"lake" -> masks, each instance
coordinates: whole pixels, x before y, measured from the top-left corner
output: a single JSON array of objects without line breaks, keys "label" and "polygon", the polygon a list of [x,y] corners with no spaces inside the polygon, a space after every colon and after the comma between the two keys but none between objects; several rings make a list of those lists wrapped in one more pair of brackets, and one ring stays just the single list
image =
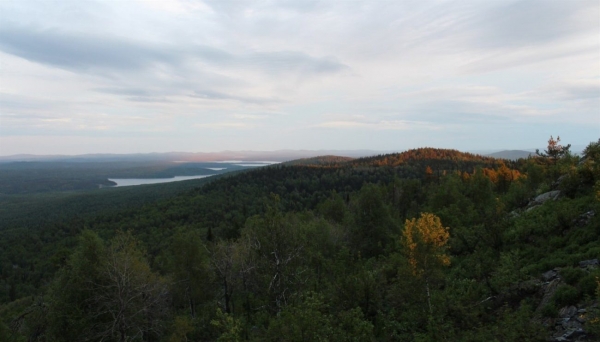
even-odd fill
[{"label": "lake", "polygon": [[197,176],[177,176],[170,178],[156,178],[144,179],[140,178],[140,179],[135,178],[125,179],[113,179],[109,178],[108,180],[117,183],[116,187],[131,186],[149,184],[154,184],[172,182],[189,180],[194,179],[199,179],[209,177],[212,175],[199,175]]}]

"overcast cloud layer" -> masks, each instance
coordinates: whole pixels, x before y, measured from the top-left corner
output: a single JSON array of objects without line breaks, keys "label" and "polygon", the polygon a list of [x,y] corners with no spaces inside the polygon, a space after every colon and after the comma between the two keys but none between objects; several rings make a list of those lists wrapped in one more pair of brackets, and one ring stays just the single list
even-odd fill
[{"label": "overcast cloud layer", "polygon": [[465,150],[543,147],[550,135],[560,135],[564,142],[581,145],[600,138],[600,4],[597,0],[483,1],[299,1],[206,1],[184,0],[160,1],[18,1],[0,1],[0,156],[21,153],[47,154],[110,153],[189,151],[308,149],[356,149],[397,150],[425,146],[456,148]]}]

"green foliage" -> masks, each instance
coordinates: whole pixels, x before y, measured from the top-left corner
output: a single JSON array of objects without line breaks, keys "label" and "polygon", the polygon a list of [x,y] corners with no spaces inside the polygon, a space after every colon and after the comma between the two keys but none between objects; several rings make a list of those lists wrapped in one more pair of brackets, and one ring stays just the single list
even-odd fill
[{"label": "green foliage", "polygon": [[307,293],[302,299],[301,304],[289,306],[276,318],[271,320],[267,334],[267,339],[271,341],[357,341],[366,342],[375,340],[373,333],[373,326],[370,322],[365,320],[361,310],[358,308],[340,312],[336,315],[332,314],[329,307],[325,304],[322,296],[314,293]]},{"label": "green foliage", "polygon": [[173,328],[173,332],[169,339],[169,342],[185,342],[189,341],[188,336],[191,333],[195,330],[194,328],[192,319],[189,318],[189,316],[178,316],[174,318]]},{"label": "green foliage", "polygon": [[541,313],[543,317],[551,318],[555,318],[558,317],[559,313],[559,312],[555,304],[551,302],[547,304],[542,308]]},{"label": "green foliage", "polygon": [[569,285],[560,285],[557,289],[553,297],[553,300],[557,307],[560,308],[570,305],[575,305],[580,298],[580,294],[578,290],[574,287]]},{"label": "green foliage", "polygon": [[331,197],[323,202],[319,207],[319,211],[324,218],[333,222],[340,224],[344,222],[346,218],[347,214],[347,209],[344,201],[341,196],[334,191]]},{"label": "green foliage", "polygon": [[524,261],[518,250],[510,250],[500,254],[499,264],[493,275],[492,282],[496,290],[500,291],[501,290],[506,289],[510,286],[526,279],[526,276],[522,270]]},{"label": "green foliage", "polygon": [[9,329],[4,323],[0,321],[0,340],[5,341],[13,341],[12,334]]},{"label": "green foliage", "polygon": [[356,250],[360,252],[363,257],[372,257],[381,254],[390,239],[390,235],[393,230],[393,222],[390,215],[388,206],[385,203],[380,188],[372,184],[366,184],[361,189],[358,195],[358,198],[352,209],[355,213],[354,218],[354,224],[351,233],[351,240]]},{"label": "green foliage", "polygon": [[536,154],[543,157],[549,158],[555,161],[562,157],[569,154],[570,144],[564,146],[560,144],[560,139],[559,135],[555,140],[552,135],[548,141],[548,147],[543,153],[536,149]]},{"label": "green foliage", "polygon": [[168,271],[172,275],[174,284],[172,288],[174,292],[174,304],[180,307],[188,307],[190,317],[196,317],[198,306],[207,301],[211,296],[211,287],[212,275],[209,268],[209,259],[208,252],[198,231],[186,227],[178,230],[174,235],[170,244],[169,253],[169,260]]},{"label": "green foliage", "polygon": [[242,327],[241,322],[230,315],[226,313],[223,313],[219,308],[216,315],[216,319],[212,320],[211,323],[215,328],[219,330],[220,334],[217,341],[222,342],[236,342],[242,340]]},{"label": "green foliage", "polygon": [[[592,309],[588,316],[586,321],[585,326],[586,331],[592,335],[592,337],[596,337],[596,338],[600,337],[600,306]],[[600,300],[600,276],[595,278],[596,283],[595,298],[596,300]]]},{"label": "green foliage", "polygon": [[578,268],[568,267],[567,267],[560,270],[560,275],[565,282],[570,285],[576,285],[581,278],[585,275],[585,272]]},{"label": "green foliage", "polygon": [[600,160],[600,139],[596,142],[590,142],[583,151],[583,158],[588,159],[596,160]]},{"label": "green foliage", "polygon": [[[596,290],[596,274],[569,267],[582,260],[597,258],[600,252],[599,214],[587,219],[586,213],[600,209],[590,185],[598,182],[593,156],[581,163],[567,154],[554,163],[544,158],[533,158],[503,165],[498,161],[447,150],[420,149],[401,154],[346,161],[333,159],[318,165],[278,165],[206,181],[202,187],[141,206],[134,196],[153,193],[114,190],[116,204],[132,203],[131,207],[74,217],[69,206],[59,216],[68,218],[37,225],[12,224],[26,221],[21,216],[0,231],[0,319],[5,325],[22,315],[16,339],[76,340],[214,340],[445,341],[542,341],[548,333],[533,321],[532,307],[539,305],[537,281],[542,272],[562,266],[561,277],[570,284],[559,288],[551,304],[541,310],[544,316],[555,317],[559,308],[586,298]],[[440,247],[411,257],[410,244],[402,244],[402,223],[416,222],[423,212],[439,218],[449,236],[426,230],[411,242]],[[539,191],[550,188],[563,173],[572,178],[572,194],[525,211],[526,204]],[[119,308],[115,288],[121,286],[133,308]],[[411,258],[421,265],[432,272],[415,272]],[[131,327],[104,334],[110,324]],[[106,209],[110,205],[79,198],[82,207],[93,202]],[[516,180],[504,177],[517,169],[524,176]],[[115,321],[111,313],[121,309],[125,318]],[[145,330],[143,338],[132,330]],[[133,307],[146,314],[137,316]],[[428,181],[424,170],[431,168]]]},{"label": "green foliage", "polygon": [[538,342],[547,341],[548,334],[540,323],[532,320],[533,316],[533,310],[529,305],[523,304],[518,307],[515,311],[505,307],[501,311],[495,323],[489,326],[484,327],[479,330],[477,334],[466,339],[466,341],[492,341],[496,342],[507,341],[517,341]]},{"label": "green foliage", "polygon": [[598,286],[597,280],[600,276],[600,271],[595,271],[588,274],[581,278],[577,286],[583,296],[587,296],[593,298],[596,293]]},{"label": "green foliage", "polygon": [[302,300],[301,304],[288,306],[276,319],[271,320],[267,334],[269,340],[274,341],[288,341],[292,342],[301,341],[328,341],[333,340],[335,333],[332,323],[332,318],[327,311],[327,307],[318,295],[311,294],[307,294]]},{"label": "green foliage", "polygon": [[92,338],[111,339],[121,341],[138,338],[142,335],[160,334],[163,316],[167,313],[166,300],[166,285],[163,280],[151,271],[137,242],[130,233],[118,232],[106,248],[99,237],[91,231],[85,231],[77,251],[72,256],[68,265],[58,276],[52,286],[49,295],[49,335],[56,340],[78,340],[84,338]]}]

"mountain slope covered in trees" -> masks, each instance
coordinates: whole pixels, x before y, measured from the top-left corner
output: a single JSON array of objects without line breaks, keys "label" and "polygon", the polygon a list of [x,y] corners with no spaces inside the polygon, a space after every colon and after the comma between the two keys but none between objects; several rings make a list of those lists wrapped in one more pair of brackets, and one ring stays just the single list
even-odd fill
[{"label": "mountain slope covered in trees", "polygon": [[[565,154],[558,160],[540,157],[510,162],[455,151],[424,148],[397,154],[349,160],[326,158],[293,165],[277,165],[221,177],[190,191],[143,206],[22,228],[17,220],[1,232],[0,339],[51,341],[81,340],[138,341],[321,341],[542,341],[584,328],[589,339],[599,332],[597,311],[592,307],[599,290],[593,260],[600,257],[600,142],[590,144],[582,157]],[[588,309],[587,316],[560,331],[556,327],[565,306]],[[542,273],[557,268],[549,282],[542,281]],[[590,265],[580,268],[581,261],[589,261]]]}]

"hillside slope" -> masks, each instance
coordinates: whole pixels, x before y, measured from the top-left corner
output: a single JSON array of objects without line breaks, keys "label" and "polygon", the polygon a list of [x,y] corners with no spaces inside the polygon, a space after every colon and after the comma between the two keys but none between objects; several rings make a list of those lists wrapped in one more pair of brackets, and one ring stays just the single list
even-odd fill
[{"label": "hillside slope", "polygon": [[[391,155],[336,162],[325,166],[277,165],[223,177],[187,192],[141,207],[24,230],[15,227],[1,235],[0,319],[0,335],[11,326],[16,335],[57,340],[71,340],[77,336],[98,336],[115,321],[103,311],[120,309],[112,291],[113,273],[104,272],[134,259],[136,283],[131,287],[149,289],[142,298],[153,301],[144,310],[126,313],[134,326],[121,332],[128,337],[137,329],[149,332],[148,338],[178,340],[253,340],[468,341],[531,341],[595,339],[597,310],[597,260],[600,256],[600,143],[590,145],[583,158],[569,156],[555,162],[541,158],[512,163],[450,150],[419,149]],[[147,304],[132,301],[140,309]],[[45,295],[34,300],[33,294]]]}]

